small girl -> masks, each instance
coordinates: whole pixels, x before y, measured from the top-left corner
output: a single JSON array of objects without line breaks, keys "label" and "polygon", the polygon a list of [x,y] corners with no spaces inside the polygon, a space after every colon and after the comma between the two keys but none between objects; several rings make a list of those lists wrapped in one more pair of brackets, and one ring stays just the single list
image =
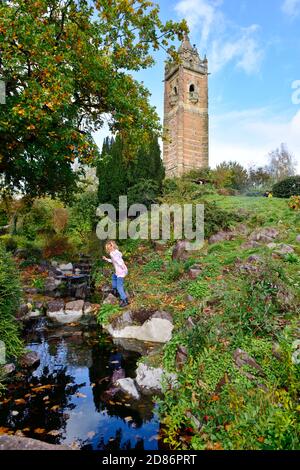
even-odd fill
[{"label": "small girl", "polygon": [[112,283],[113,293],[116,297],[119,294],[121,300],[120,307],[124,307],[129,304],[128,299],[125,293],[124,288],[124,279],[128,272],[127,266],[125,264],[122,257],[122,253],[118,249],[117,245],[114,241],[110,241],[106,243],[105,248],[106,252],[110,255],[110,259],[104,256],[103,255],[103,260],[113,264],[114,268],[115,268],[115,272],[112,277]]}]

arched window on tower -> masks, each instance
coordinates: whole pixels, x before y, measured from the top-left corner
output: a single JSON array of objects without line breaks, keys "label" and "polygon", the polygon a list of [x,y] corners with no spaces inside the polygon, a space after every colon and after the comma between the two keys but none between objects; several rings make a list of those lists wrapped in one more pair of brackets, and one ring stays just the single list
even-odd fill
[{"label": "arched window on tower", "polygon": [[194,84],[190,84],[189,89],[189,96],[190,102],[194,103],[195,105],[199,100],[199,95],[196,90],[196,88]]},{"label": "arched window on tower", "polygon": [[174,95],[178,96],[176,95],[178,95],[178,90],[176,86],[174,88]]}]

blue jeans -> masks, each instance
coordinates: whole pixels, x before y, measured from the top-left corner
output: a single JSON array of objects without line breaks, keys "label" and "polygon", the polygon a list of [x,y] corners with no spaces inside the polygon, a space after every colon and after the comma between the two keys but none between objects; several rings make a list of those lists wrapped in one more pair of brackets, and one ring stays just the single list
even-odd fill
[{"label": "blue jeans", "polygon": [[121,301],[122,300],[126,300],[127,298],[127,297],[124,290],[124,279],[125,278],[116,276],[116,274],[113,274],[112,277],[112,288],[117,290],[120,296]]}]

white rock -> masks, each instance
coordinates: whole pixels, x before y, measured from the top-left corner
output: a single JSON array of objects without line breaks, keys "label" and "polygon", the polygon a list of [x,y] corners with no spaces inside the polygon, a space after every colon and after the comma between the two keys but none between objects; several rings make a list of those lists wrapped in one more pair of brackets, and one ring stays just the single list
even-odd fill
[{"label": "white rock", "polygon": [[173,387],[176,386],[177,380],[177,375],[165,372],[162,368],[155,368],[147,366],[146,364],[140,363],[136,371],[136,382],[142,391],[146,392],[153,391],[162,391],[164,381],[169,382]]},{"label": "white rock", "polygon": [[132,325],[119,330],[115,329],[110,325],[104,325],[104,328],[115,338],[119,338],[136,339],[141,341],[145,341],[161,343],[169,342],[172,336],[172,332],[174,327],[172,323],[168,320],[160,318],[152,318],[140,326]]},{"label": "white rock", "polygon": [[[62,324],[66,324],[76,322],[80,320],[83,315],[83,311],[84,301],[79,299],[78,301],[70,302],[65,305],[65,311],[62,307],[58,310],[55,309],[55,302],[52,303],[53,305],[51,309],[48,309],[47,316],[52,319]],[[58,301],[56,305],[59,305]]]},{"label": "white rock", "polygon": [[131,378],[124,378],[116,381],[116,385],[120,387],[122,390],[124,392],[130,395],[135,399],[137,400],[140,399],[140,394],[137,389],[135,383],[135,381]]},{"label": "white rock", "polygon": [[62,271],[73,271],[73,265],[72,263],[69,263],[65,264],[61,264],[59,265],[59,269]]}]

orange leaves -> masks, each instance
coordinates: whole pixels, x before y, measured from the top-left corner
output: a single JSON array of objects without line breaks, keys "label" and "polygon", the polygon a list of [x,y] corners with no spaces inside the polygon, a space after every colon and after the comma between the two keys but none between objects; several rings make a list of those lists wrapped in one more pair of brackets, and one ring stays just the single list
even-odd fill
[{"label": "orange leaves", "polygon": [[212,397],[212,401],[215,402],[219,401],[220,399],[219,395],[213,395]]},{"label": "orange leaves", "polygon": [[34,433],[37,434],[43,434],[47,431],[43,428],[36,428],[35,430],[34,428]]},{"label": "orange leaves", "polygon": [[21,398],[22,399],[15,399],[14,401],[16,405],[25,405],[26,403],[26,401],[25,400]]},{"label": "orange leaves", "polygon": [[50,385],[45,385],[33,388],[32,389],[33,392],[38,393],[48,389],[51,389],[53,386],[49,384]]},{"label": "orange leaves", "polygon": [[8,433],[9,432],[9,428],[5,427],[0,427],[0,435],[3,435]]}]

